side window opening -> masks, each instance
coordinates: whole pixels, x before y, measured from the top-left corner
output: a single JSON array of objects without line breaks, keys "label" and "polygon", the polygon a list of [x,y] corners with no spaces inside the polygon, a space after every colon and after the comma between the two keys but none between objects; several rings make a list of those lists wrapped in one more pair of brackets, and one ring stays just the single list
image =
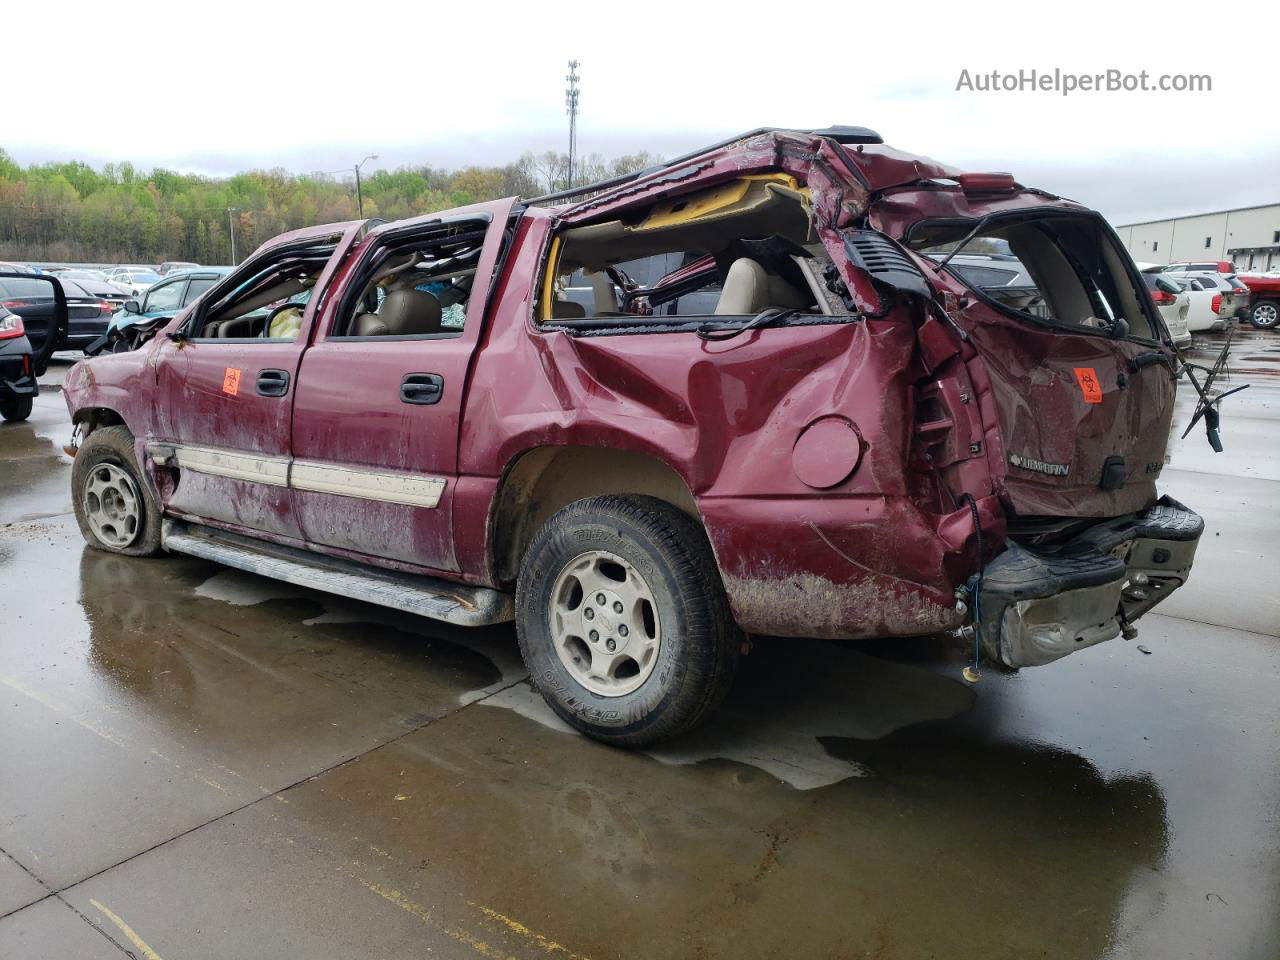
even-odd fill
[{"label": "side window opening", "polygon": [[340,310],[331,338],[436,338],[461,336],[464,329],[477,267],[490,221],[469,220],[444,226],[434,225],[415,235],[390,240],[371,257]]},{"label": "side window opening", "polygon": [[789,175],[767,174],[743,178],[667,201],[614,220],[569,228],[554,238],[536,315],[541,323],[584,323],[590,330],[670,325],[678,330],[684,318],[725,318],[721,323],[740,323],[770,309],[793,311],[798,315],[826,316],[849,313],[841,301],[828,293],[821,277],[830,260],[816,236],[807,192]]},{"label": "side window opening", "polygon": [[337,246],[333,242],[300,249],[286,250],[258,261],[232,276],[230,291],[205,309],[198,309],[193,318],[195,339],[232,339],[242,341],[286,341],[296,339],[300,330],[302,316],[315,284]]},{"label": "side window opening", "polygon": [[1065,326],[1108,331],[1123,317],[1131,336],[1155,339],[1142,302],[1145,292],[1134,287],[1121,252],[1106,234],[1102,223],[1092,216],[1055,214],[993,222],[957,248],[974,226],[972,221],[917,225],[907,235],[912,248],[939,262],[951,256],[946,268],[967,285],[1006,310],[1038,321]]}]

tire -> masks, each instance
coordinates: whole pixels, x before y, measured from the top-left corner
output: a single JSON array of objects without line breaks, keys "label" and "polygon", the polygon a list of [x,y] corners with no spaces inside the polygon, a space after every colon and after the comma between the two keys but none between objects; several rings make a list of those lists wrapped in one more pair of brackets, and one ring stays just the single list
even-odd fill
[{"label": "tire", "polygon": [[[578,501],[557,512],[534,538],[522,561],[516,592],[516,624],[521,652],[532,681],[550,707],[567,723],[592,738],[617,746],[638,747],[683,734],[701,723],[719,706],[733,683],[741,642],[709,543],[700,525],[678,509],[654,497],[609,495]],[[605,605],[591,602],[606,593]],[[613,640],[617,649],[608,652],[604,646]]]},{"label": "tire", "polygon": [[125,426],[101,427],[90,433],[76,454],[72,474],[72,496],[75,515],[82,534],[90,546],[107,552],[137,557],[157,555],[160,551],[161,515],[136,461],[133,436]]},{"label": "tire", "polygon": [[29,396],[13,396],[0,401],[0,418],[6,421],[24,421],[28,419],[33,409],[33,398]]},{"label": "tire", "polygon": [[1250,307],[1250,322],[1256,329],[1274,329],[1280,322],[1280,301],[1263,299],[1256,302]]}]

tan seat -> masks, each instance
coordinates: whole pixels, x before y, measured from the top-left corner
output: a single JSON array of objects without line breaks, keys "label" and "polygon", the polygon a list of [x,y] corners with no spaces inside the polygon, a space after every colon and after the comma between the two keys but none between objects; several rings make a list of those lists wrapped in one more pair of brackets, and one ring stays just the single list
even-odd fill
[{"label": "tan seat", "polygon": [[363,313],[356,317],[352,333],[357,336],[400,336],[434,334],[442,332],[441,318],[442,310],[439,300],[432,294],[411,288],[390,290],[377,313]]},{"label": "tan seat", "polygon": [[595,315],[610,315],[619,313],[619,307],[616,290],[612,279],[605,272],[589,272],[584,275],[592,290]]},{"label": "tan seat", "polygon": [[792,308],[799,309],[809,306],[812,301],[779,277],[769,274],[761,264],[751,258],[739,258],[731,264],[715,309],[715,315],[754,315],[768,308]]},{"label": "tan seat", "polygon": [[350,335],[363,337],[374,336],[384,336],[388,334],[387,326],[381,321],[376,313],[361,313],[356,318]]},{"label": "tan seat", "polygon": [[585,318],[586,310],[581,304],[574,301],[556,299],[552,301],[551,319],[576,319]]},{"label": "tan seat", "polygon": [[216,336],[221,339],[242,338],[250,338],[254,336],[253,325],[257,318],[249,316],[242,316],[221,321],[218,326]]}]

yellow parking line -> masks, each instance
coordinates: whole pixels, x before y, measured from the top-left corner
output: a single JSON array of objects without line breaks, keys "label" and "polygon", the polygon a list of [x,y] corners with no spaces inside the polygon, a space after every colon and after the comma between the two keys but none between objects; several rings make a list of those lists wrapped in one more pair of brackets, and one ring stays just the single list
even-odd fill
[{"label": "yellow parking line", "polygon": [[541,935],[515,920],[489,907],[479,904],[471,903],[478,909],[487,916],[502,923],[515,933],[548,952],[561,952],[570,960],[589,960],[589,958],[573,953],[564,946]]},{"label": "yellow parking line", "polygon": [[479,954],[491,960],[517,960],[502,952],[464,930],[448,927],[435,920],[427,908],[410,900],[397,890],[384,887],[376,883],[370,883],[352,874],[354,879],[367,889],[413,915],[425,923],[442,932],[457,942],[469,947]]},{"label": "yellow parking line", "polygon": [[120,917],[95,899],[91,899],[90,903],[110,920],[123,934],[142,954],[145,960],[163,960],[160,956]]}]

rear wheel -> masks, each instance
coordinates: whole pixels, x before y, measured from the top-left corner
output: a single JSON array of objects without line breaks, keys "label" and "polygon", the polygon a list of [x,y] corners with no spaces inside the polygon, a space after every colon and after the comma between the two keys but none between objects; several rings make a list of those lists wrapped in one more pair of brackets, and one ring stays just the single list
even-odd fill
[{"label": "rear wheel", "polygon": [[535,686],[559,717],[589,736],[618,746],[640,746],[678,735],[696,726],[715,710],[731,686],[741,642],[705,532],[693,519],[660,499],[637,496],[605,496],[579,501],[562,509],[546,523],[525,554],[518,583],[516,621],[521,651]]},{"label": "rear wheel", "polygon": [[160,552],[160,513],[143,479],[136,460],[132,434],[123,426],[101,427],[90,433],[76,454],[72,475],[73,508],[83,536],[91,546],[110,552],[133,556],[149,556]]},{"label": "rear wheel", "polygon": [[24,421],[29,418],[33,408],[33,399],[29,396],[15,396],[0,400],[0,416],[6,421]]},{"label": "rear wheel", "polygon": [[1280,323],[1280,302],[1272,300],[1260,300],[1253,304],[1250,311],[1250,321],[1253,326],[1260,329],[1273,329]]}]

